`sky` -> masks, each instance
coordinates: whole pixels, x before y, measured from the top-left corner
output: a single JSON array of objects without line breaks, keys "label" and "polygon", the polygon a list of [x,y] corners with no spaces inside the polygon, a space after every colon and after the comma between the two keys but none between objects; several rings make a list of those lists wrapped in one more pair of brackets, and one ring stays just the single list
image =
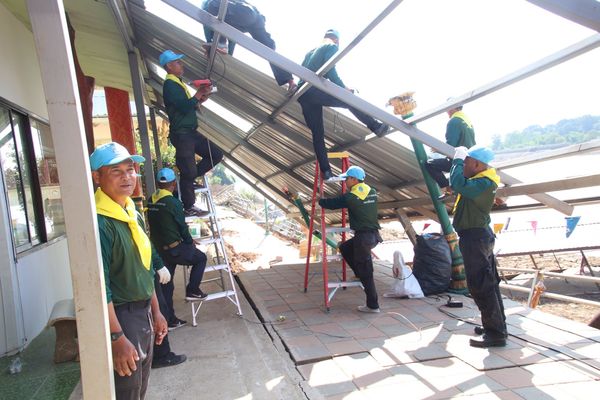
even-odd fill
[{"label": "sky", "polygon": [[[391,13],[345,57],[337,65],[337,69],[346,86],[357,89],[360,97],[391,112],[391,107],[384,107],[388,99],[406,91],[414,91],[418,105],[415,115],[444,103],[449,97],[462,95],[586,38],[592,36],[595,32],[522,0],[405,0]],[[600,81],[597,77],[600,64],[600,49],[596,49],[504,89],[465,105],[464,110],[475,126],[478,144],[490,144],[494,134],[504,135],[534,125],[546,125],[588,114],[599,115]],[[278,53],[300,63],[307,51],[319,45],[326,30],[333,27],[341,33],[341,49],[362,31],[391,1],[384,0],[251,0],[266,18],[268,30],[276,42]],[[178,19],[171,8],[157,0],[146,0],[146,7],[204,39],[200,25]],[[443,114],[418,124],[421,130],[443,140],[447,116]],[[270,75],[268,63],[237,45],[234,56]],[[201,4],[200,0],[191,0],[195,4]]]}]

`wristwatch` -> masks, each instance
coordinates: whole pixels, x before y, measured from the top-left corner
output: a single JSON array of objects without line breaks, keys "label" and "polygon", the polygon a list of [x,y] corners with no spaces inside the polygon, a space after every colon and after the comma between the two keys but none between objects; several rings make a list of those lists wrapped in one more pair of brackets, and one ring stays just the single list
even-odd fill
[{"label": "wristwatch", "polygon": [[111,332],[110,337],[111,335],[111,341],[113,342],[117,340],[122,336],[124,335],[123,331],[120,331],[116,332]]}]

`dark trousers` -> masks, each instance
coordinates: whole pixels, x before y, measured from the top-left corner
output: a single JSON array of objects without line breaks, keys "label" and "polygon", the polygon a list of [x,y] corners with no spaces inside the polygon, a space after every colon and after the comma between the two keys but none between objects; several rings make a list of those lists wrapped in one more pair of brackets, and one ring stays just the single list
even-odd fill
[{"label": "dark trousers", "polygon": [[364,287],[366,298],[366,305],[370,308],[375,309],[379,308],[378,300],[373,273],[373,264],[371,254],[371,250],[376,247],[381,240],[379,233],[375,230],[371,231],[357,231],[353,237],[340,245],[340,251],[345,260],[359,279]]},{"label": "dark trousers", "polygon": [[190,276],[186,292],[197,292],[200,286],[203,276],[207,261],[206,255],[192,244],[180,243],[179,245],[171,249],[161,251],[161,256],[171,274],[171,280],[166,284],[161,284],[166,306],[166,313],[163,314],[168,322],[173,322],[176,318],[173,305],[173,299],[175,270],[177,265],[192,265]]},{"label": "dark trousers", "polygon": [[463,257],[468,289],[481,313],[482,324],[487,336],[494,338],[505,338],[507,335],[506,320],[503,303],[499,287],[500,278],[497,271],[495,257],[493,252],[495,237],[489,226],[488,228],[476,228],[459,231],[459,247]]},{"label": "dark trousers", "polygon": [[316,157],[322,172],[330,171],[330,166],[327,155],[323,118],[323,106],[345,108],[351,111],[356,117],[360,121],[368,127],[371,131],[375,131],[382,124],[370,116],[352,107],[332,96],[311,86],[303,95],[298,98],[301,107],[307,127],[311,130],[314,149]]},{"label": "dark trousers", "polygon": [[150,372],[153,353],[153,344],[154,338],[150,310],[150,300],[123,304],[115,306],[115,312],[124,334],[136,349],[139,359],[136,363],[137,369],[129,376],[120,377],[115,371],[114,376],[116,400],[137,400],[144,399],[148,383]]},{"label": "dark trousers", "polygon": [[444,172],[449,172],[451,168],[452,164],[452,160],[448,158],[439,158],[437,159],[430,159],[426,162],[425,167],[431,177],[436,181],[440,188],[445,188],[450,186],[448,179],[445,177]]},{"label": "dark trousers", "polygon": [[[267,31],[265,26],[266,18],[253,6],[246,4],[235,3],[229,2],[225,18],[225,22],[240,31],[245,33],[249,33],[253,39],[273,50],[277,49],[276,48],[275,42]],[[279,85],[282,85],[293,79],[290,73],[273,64],[270,64],[274,77]],[[213,1],[208,4],[206,11],[217,17],[220,1]],[[207,42],[212,42],[214,33],[211,29],[205,26],[204,31]],[[235,46],[235,42],[229,40],[228,53],[232,56]],[[221,41],[224,42],[225,37],[221,36]]]},{"label": "dark trousers", "polygon": [[[159,281],[159,277],[158,274],[155,274],[154,284],[156,296],[158,301],[161,314],[167,319],[168,308],[162,290],[162,286]],[[159,359],[164,357],[168,355],[171,351],[167,333],[160,345],[154,344],[153,355],[153,359]]]},{"label": "dark trousers", "polygon": [[[182,201],[185,209],[191,208],[195,202],[195,194],[193,186],[194,181],[198,176],[202,176],[222,160],[223,154],[220,149],[197,131],[193,131],[188,133],[170,135],[170,140],[176,150],[176,164],[180,172],[180,189]],[[196,164],[195,157],[196,154],[203,158]]]}]

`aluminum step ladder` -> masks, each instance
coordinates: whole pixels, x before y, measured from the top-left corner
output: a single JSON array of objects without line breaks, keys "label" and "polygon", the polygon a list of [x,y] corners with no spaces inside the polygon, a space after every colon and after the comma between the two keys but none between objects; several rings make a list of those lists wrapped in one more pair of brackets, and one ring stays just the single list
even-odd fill
[{"label": "aluminum step ladder", "polygon": [[[212,246],[215,254],[212,260],[208,260],[205,269],[202,283],[214,282],[219,286],[220,290],[216,292],[208,293],[208,297],[202,300],[185,300],[191,305],[192,315],[192,325],[197,327],[197,316],[204,302],[225,298],[232,302],[237,308],[237,314],[241,316],[242,312],[238,295],[233,275],[227,255],[225,244],[222,234],[216,208],[210,187],[205,179],[204,187],[195,189],[196,199],[196,204],[208,210],[208,214],[201,217],[186,217],[186,223],[191,224],[197,223],[201,220],[207,223],[210,232],[209,236],[195,239],[196,247],[208,247]],[[191,266],[187,265],[184,270],[185,286],[188,283]],[[217,276],[206,278],[207,273],[211,274],[216,272]],[[201,232],[200,226],[197,231]]]},{"label": "aluminum step ladder", "polygon": [[[328,227],[326,224],[325,213],[325,209],[322,208],[320,218],[320,230],[322,249],[322,255],[321,259],[323,275],[324,305],[328,313],[330,310],[330,304],[337,290],[341,288],[345,289],[349,287],[359,287],[364,289],[361,282],[357,281],[348,281],[346,271],[346,262],[339,254],[331,256],[327,256],[327,233],[341,234],[342,241],[346,241],[346,234],[353,232],[350,228],[346,226],[347,218],[347,209],[341,209],[341,227]],[[311,255],[313,234],[318,231],[314,229],[315,221],[316,200],[318,192],[320,198],[323,198],[323,187],[325,183],[318,162],[316,162],[315,175],[312,194],[310,220],[309,225],[308,245],[304,279],[304,292],[307,292],[309,280],[309,267]],[[334,261],[338,261],[341,259],[342,263],[342,280],[329,282],[328,263]],[[342,173],[345,173],[349,166],[349,152],[337,152],[335,153],[328,153],[328,159],[341,159]],[[330,184],[336,184],[341,182],[341,187],[342,193],[346,193],[346,185],[345,181],[337,181]]]}]

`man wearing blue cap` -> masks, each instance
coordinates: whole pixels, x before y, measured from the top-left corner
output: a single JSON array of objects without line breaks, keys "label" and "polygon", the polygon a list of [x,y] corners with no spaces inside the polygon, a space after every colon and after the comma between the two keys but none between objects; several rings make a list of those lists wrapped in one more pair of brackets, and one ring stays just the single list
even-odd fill
[{"label": "man wearing blue cap", "polygon": [[319,206],[328,209],[335,209],[348,208],[350,227],[354,232],[354,237],[346,241],[340,245],[340,252],[355,274],[360,280],[364,288],[366,297],[366,305],[357,306],[360,312],[376,313],[380,312],[373,274],[373,266],[371,251],[383,240],[379,234],[380,226],[378,222],[377,205],[377,191],[364,183],[365,173],[361,167],[351,166],[345,173],[340,175],[339,178],[345,179],[348,190],[345,194],[334,198],[319,200]]},{"label": "man wearing blue cap", "polygon": [[493,251],[496,238],[490,226],[490,212],[494,203],[494,198],[500,179],[495,170],[487,165],[494,159],[494,153],[488,148],[475,146],[469,150],[465,147],[457,147],[450,173],[450,186],[458,194],[454,209],[453,225],[459,237],[459,247],[463,258],[468,288],[481,313],[482,326],[475,327],[475,333],[484,336],[480,339],[470,339],[470,345],[474,347],[501,347],[506,345],[507,329],[503,303],[499,287],[500,280]]},{"label": "man wearing blue cap", "polygon": [[[196,247],[192,238],[185,220],[182,203],[172,194],[176,187],[176,176],[173,170],[169,168],[164,168],[157,172],[158,190],[151,197],[148,203],[148,217],[151,233],[151,240],[165,262],[172,276],[175,276],[175,269],[177,265],[192,265],[189,282],[186,288],[186,300],[203,300],[208,296],[201,290],[200,286],[207,261],[206,255]],[[175,329],[186,324],[186,321],[181,320],[175,316],[173,305],[173,296],[174,286],[172,280],[162,286],[168,309],[167,318],[170,329]]]},{"label": "man wearing blue cap", "polygon": [[144,399],[150,372],[153,349],[153,336],[155,335],[154,343],[160,344],[168,332],[166,320],[162,316],[154,289],[154,270],[159,271],[160,277],[166,281],[168,272],[163,266],[162,261],[152,246],[144,230],[143,218],[136,210],[131,197],[138,178],[133,163],[145,162],[144,158],[138,155],[132,155],[121,145],[113,142],[97,147],[90,157],[90,164],[94,183],[98,186],[95,196],[100,242],[105,279],[105,284],[115,376],[115,391],[117,399]]},{"label": "man wearing blue cap", "polygon": [[[249,33],[253,39],[273,50],[276,50],[276,45],[270,34],[266,30],[265,24],[266,19],[255,6],[244,0],[229,0],[224,21],[236,29],[244,33]],[[295,89],[296,85],[291,74],[272,63],[270,65],[278,85],[280,86],[288,84],[288,90],[291,91]],[[219,11],[221,0],[205,0],[202,4],[201,8],[216,17]],[[219,52],[227,52],[232,56],[236,43],[232,41],[227,44],[227,38],[221,35],[219,39],[218,48]],[[206,40],[209,44],[213,41],[214,33],[212,29],[205,25],[204,30]]]},{"label": "man wearing blue cap", "polygon": [[[346,108],[351,111],[354,116],[378,136],[387,133],[389,126],[380,122],[360,111],[351,107],[342,101],[312,86],[303,95],[298,98],[307,127],[311,130],[314,149],[319,166],[325,180],[330,181],[334,179],[328,159],[325,143],[325,136],[323,118],[323,106]],[[339,49],[339,31],[330,28],[325,34],[323,42],[320,46],[308,52],[301,65],[316,73]],[[334,66],[323,76],[327,79],[339,86],[353,92],[353,90],[345,86]]]},{"label": "man wearing blue cap", "polygon": [[[194,184],[196,178],[205,174],[223,159],[223,154],[219,148],[197,131],[198,125],[196,112],[197,106],[207,100],[211,92],[212,85],[201,85],[195,94],[191,95],[182,79],[184,68],[181,60],[184,56],[167,49],[160,56],[159,60],[160,64],[167,72],[163,87],[163,99],[167,114],[169,118],[170,130],[169,138],[176,150],[176,164],[180,172],[180,192],[186,216],[202,216],[207,213],[194,206],[195,200]],[[196,154],[203,158],[197,164],[195,158]]]},{"label": "man wearing blue cap", "polygon": [[[446,128],[445,137],[446,143],[456,148],[462,146],[468,148],[475,146],[475,134],[473,126],[469,119],[462,110],[463,106],[457,106],[447,111],[449,118]],[[447,157],[429,159],[425,165],[429,174],[436,182],[443,192],[439,199],[442,200],[451,194],[449,180],[445,177],[444,172],[449,172],[453,161]]]}]

